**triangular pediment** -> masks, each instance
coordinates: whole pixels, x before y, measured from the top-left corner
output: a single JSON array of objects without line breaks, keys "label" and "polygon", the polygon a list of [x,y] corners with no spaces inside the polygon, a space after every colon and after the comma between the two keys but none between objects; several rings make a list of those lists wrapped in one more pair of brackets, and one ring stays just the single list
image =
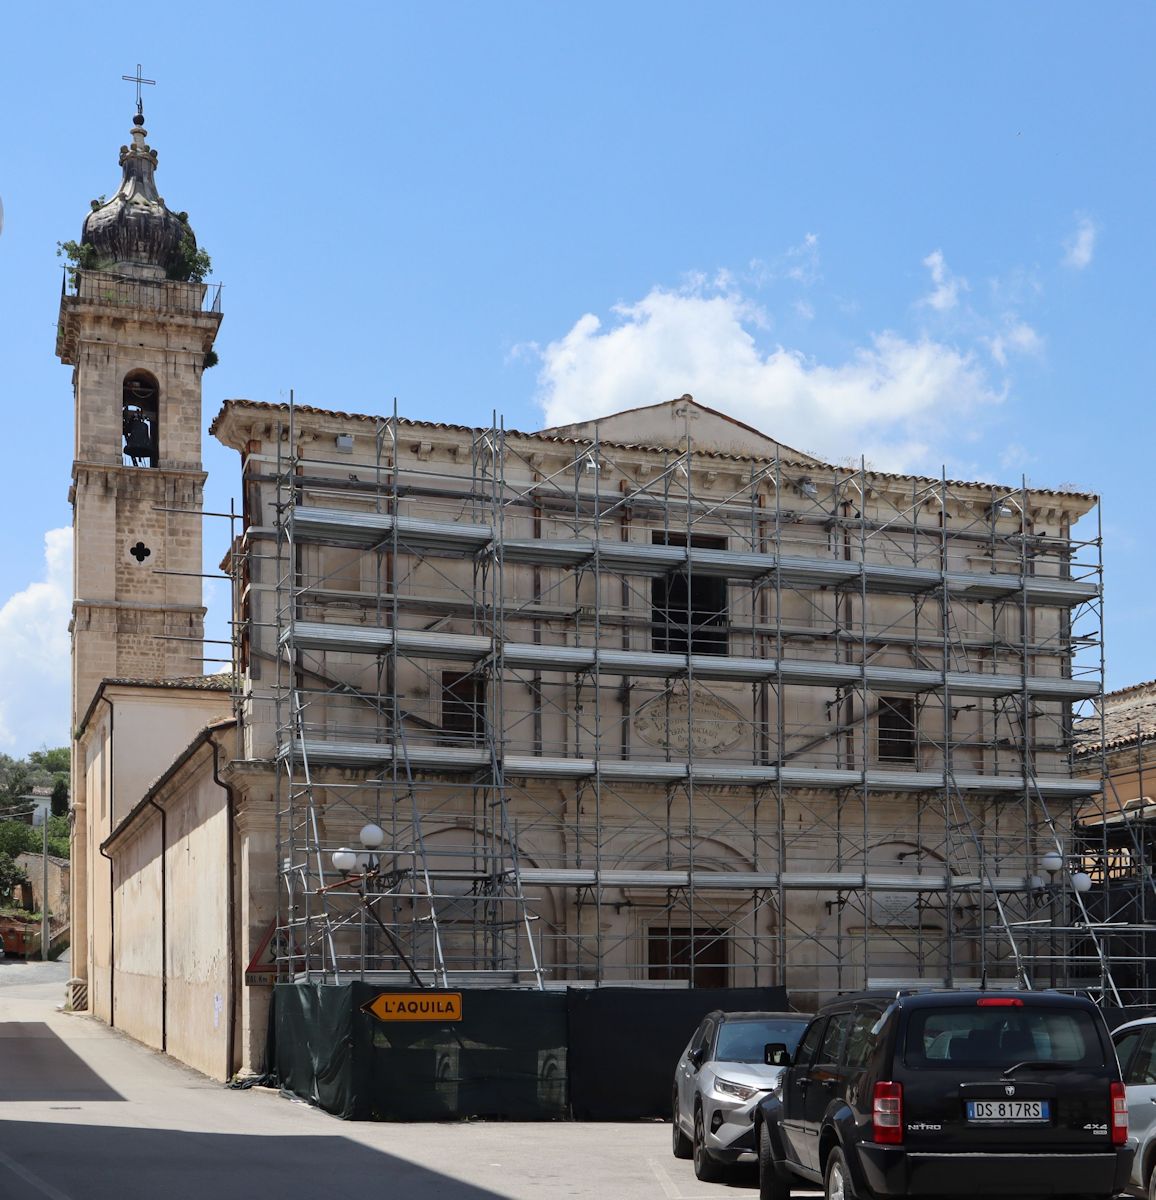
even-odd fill
[{"label": "triangular pediment", "polygon": [[547,428],[538,432],[548,435],[621,444],[682,449],[688,431],[694,449],[699,452],[732,454],[760,458],[780,457],[802,462],[818,462],[814,457],[782,443],[754,428],[723,413],[703,405],[687,395],[676,399],[626,410],[581,422]]}]

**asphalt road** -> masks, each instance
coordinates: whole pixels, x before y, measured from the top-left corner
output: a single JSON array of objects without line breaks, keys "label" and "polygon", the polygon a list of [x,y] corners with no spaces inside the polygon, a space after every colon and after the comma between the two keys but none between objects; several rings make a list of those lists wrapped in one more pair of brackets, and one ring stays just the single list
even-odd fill
[{"label": "asphalt road", "polygon": [[688,1163],[672,1159],[668,1124],[491,1123],[395,1124],[347,1123],[266,1089],[229,1090],[87,1018],[60,1012],[68,966],[0,960],[0,1200],[239,1200],[259,1195],[267,1200],[322,1200],[347,1196],[372,1196],[374,1200],[480,1200],[569,1197],[615,1200],[738,1200],[758,1195],[753,1169],[724,1184],[699,1184]]}]

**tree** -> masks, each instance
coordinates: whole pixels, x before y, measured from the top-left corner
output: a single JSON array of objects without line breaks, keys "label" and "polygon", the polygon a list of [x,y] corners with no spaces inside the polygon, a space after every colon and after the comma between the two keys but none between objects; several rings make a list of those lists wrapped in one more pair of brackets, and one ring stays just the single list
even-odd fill
[{"label": "tree", "polygon": [[53,817],[63,817],[67,816],[69,805],[69,783],[63,779],[58,779],[54,785],[51,800],[51,813]]},{"label": "tree", "polygon": [[33,767],[46,772],[55,777],[62,776],[67,779],[71,769],[70,752],[68,747],[59,747],[51,749],[45,748],[32,751],[28,756],[28,761]]},{"label": "tree", "polygon": [[[20,820],[0,820],[0,855],[7,854],[12,860],[24,853],[41,854],[43,849],[44,833],[40,826],[35,827]],[[50,855],[67,859],[70,854],[70,819],[66,816],[51,816],[48,821],[48,851]]]},{"label": "tree", "polygon": [[70,820],[66,815],[60,816],[53,815],[48,821],[48,850],[50,855],[66,859],[70,857]]},{"label": "tree", "polygon": [[[16,759],[0,753],[0,811],[7,808],[28,806],[27,798],[34,787],[53,788],[53,812],[60,816],[66,810],[70,769],[70,752],[68,747],[42,748],[31,752],[26,759]],[[58,790],[63,783],[63,791]]]},{"label": "tree", "polygon": [[0,855],[6,855],[12,859],[27,851],[38,852],[41,845],[41,833],[30,825],[20,820],[0,820]]},{"label": "tree", "polygon": [[9,901],[16,885],[26,881],[27,877],[24,871],[15,863],[10,855],[0,851],[0,901]]},{"label": "tree", "polygon": [[27,805],[22,799],[33,785],[29,763],[25,760],[18,760],[6,755],[0,755],[0,808],[10,808],[17,805]]}]

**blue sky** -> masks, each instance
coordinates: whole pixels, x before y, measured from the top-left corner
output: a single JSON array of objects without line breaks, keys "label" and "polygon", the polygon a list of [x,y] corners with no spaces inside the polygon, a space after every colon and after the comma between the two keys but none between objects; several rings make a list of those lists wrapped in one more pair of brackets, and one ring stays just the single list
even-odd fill
[{"label": "blue sky", "polygon": [[[90,4],[9,7],[0,38],[0,396],[8,425],[0,456],[6,515],[0,559],[0,751],[18,753],[67,741],[68,483],[72,455],[70,375],[52,356],[61,273],[54,243],[77,235],[91,197],[114,191],[133,109],[132,87],[119,79],[144,64],[146,117],[163,196],[189,216],[225,287],[219,366],[205,375],[205,423],[233,396],[373,411],[483,424],[495,409],[520,429],[690,392],[792,444],[836,460],[865,454],[876,467],[1043,486],[1073,485],[1103,494],[1109,687],[1156,677],[1148,476],[1154,456],[1152,301],[1156,8],[1059,3],[721,4],[224,4],[211,2],[94,14]],[[235,456],[206,441],[210,509],[227,509],[237,475]],[[226,529],[209,522],[205,569],[220,559]],[[214,636],[221,636],[223,584],[210,588]]]}]

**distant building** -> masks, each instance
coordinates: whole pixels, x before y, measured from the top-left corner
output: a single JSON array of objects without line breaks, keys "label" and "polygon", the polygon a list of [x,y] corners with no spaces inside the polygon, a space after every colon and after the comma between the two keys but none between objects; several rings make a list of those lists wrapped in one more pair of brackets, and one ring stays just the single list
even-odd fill
[{"label": "distant building", "polygon": [[1103,924],[1103,951],[1114,961],[1113,973],[1126,1003],[1152,1004],[1156,953],[1156,882],[1152,876],[1156,857],[1156,680],[1106,693],[1094,712],[1077,723],[1077,770],[1092,780],[1104,780],[1103,792],[1079,814],[1074,845],[1080,855],[1080,864],[1094,884],[1089,915]]}]

